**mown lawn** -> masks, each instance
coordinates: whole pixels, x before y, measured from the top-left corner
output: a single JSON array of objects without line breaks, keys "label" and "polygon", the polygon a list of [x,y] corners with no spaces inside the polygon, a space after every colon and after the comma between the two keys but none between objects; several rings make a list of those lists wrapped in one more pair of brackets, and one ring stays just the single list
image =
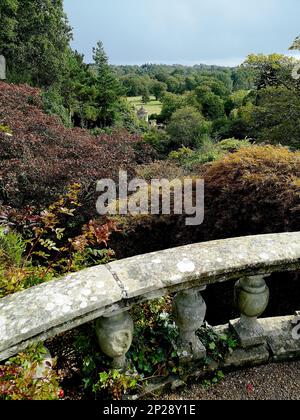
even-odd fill
[{"label": "mown lawn", "polygon": [[[161,114],[162,104],[160,101],[156,101],[155,97],[154,96],[150,96],[151,100],[145,105],[144,106],[147,111],[148,111],[149,115],[156,114]],[[142,105],[142,97],[140,96],[136,97],[129,97],[127,98],[130,103],[137,109],[139,109]]]}]

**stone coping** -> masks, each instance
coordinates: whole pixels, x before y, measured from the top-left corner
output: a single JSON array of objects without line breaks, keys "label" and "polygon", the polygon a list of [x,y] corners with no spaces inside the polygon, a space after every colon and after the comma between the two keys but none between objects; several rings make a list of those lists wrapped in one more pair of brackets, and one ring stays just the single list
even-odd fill
[{"label": "stone coping", "polygon": [[291,233],[271,234],[228,239],[189,245],[134,257],[80,271],[4,298],[0,300],[0,360],[4,360],[23,350],[32,342],[41,341],[100,317],[126,310],[134,303],[193,287],[204,287],[210,284],[249,275],[268,274],[277,271],[288,271],[300,268],[300,232]]}]

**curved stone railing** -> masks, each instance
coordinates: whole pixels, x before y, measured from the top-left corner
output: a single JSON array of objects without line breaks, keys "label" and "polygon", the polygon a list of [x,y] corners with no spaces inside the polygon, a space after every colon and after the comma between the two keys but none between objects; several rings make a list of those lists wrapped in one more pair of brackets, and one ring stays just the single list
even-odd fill
[{"label": "curved stone railing", "polygon": [[133,304],[177,292],[174,302],[174,312],[180,335],[176,348],[183,361],[196,360],[205,357],[206,350],[195,334],[205,320],[206,306],[200,292],[210,284],[234,279],[238,279],[235,289],[236,302],[241,312],[241,319],[231,322],[231,327],[237,334],[240,340],[241,347],[257,346],[265,341],[266,335],[263,324],[257,320],[267,307],[269,296],[269,291],[264,278],[273,272],[293,271],[300,268],[300,232],[245,237],[195,244],[139,256],[84,270],[7,297],[0,300],[0,360],[4,360],[23,350],[30,344],[37,341],[43,341],[58,334],[93,320],[97,319],[96,329],[100,346],[103,352],[112,358],[114,367],[123,367],[125,360],[125,356],[132,342],[133,322],[128,312]]}]

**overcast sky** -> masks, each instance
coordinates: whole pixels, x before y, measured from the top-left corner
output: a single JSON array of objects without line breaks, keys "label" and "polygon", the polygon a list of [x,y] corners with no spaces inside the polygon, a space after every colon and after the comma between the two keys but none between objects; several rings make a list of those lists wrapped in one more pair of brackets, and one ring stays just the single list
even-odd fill
[{"label": "overcast sky", "polygon": [[296,36],[300,34],[300,0],[85,0],[64,0],[66,11],[74,31],[73,47],[86,55],[86,61],[91,61],[91,50],[98,40],[102,40],[112,64],[175,63],[189,64],[204,63],[211,64],[234,65],[241,63],[249,53],[258,53],[287,52],[288,48]]}]

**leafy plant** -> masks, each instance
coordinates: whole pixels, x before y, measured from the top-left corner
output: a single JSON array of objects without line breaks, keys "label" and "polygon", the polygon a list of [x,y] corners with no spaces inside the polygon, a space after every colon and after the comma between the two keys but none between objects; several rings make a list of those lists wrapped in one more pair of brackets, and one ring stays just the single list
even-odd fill
[{"label": "leafy plant", "polygon": [[66,238],[66,232],[68,227],[72,224],[71,219],[75,217],[76,212],[81,206],[79,202],[80,184],[74,184],[69,189],[66,195],[61,197],[47,209],[43,211],[36,221],[37,225],[33,227],[34,237],[28,240],[30,248],[26,259],[36,258],[46,261],[51,261],[48,268],[58,273],[63,273],[80,269],[90,265],[100,264],[103,260],[108,261],[113,255],[112,251],[96,249],[96,246],[107,245],[111,233],[117,229],[112,221],[102,224],[95,221],[91,221],[82,227],[80,235],[73,238]]},{"label": "leafy plant", "polygon": [[134,319],[135,327],[133,343],[127,355],[129,362],[128,372],[118,372],[109,368],[111,361],[99,351],[99,347],[95,337],[94,327],[91,323],[88,328],[86,326],[81,329],[75,340],[75,347],[77,351],[77,355],[81,360],[81,365],[82,379],[85,391],[88,395],[93,394],[99,397],[120,399],[122,394],[143,389],[146,383],[148,378],[153,376],[158,377],[178,372],[178,361],[177,354],[173,348],[173,342],[177,339],[178,333],[170,314],[171,298],[163,298],[140,305],[136,305],[132,310],[132,315]]},{"label": "leafy plant", "polygon": [[207,350],[207,363],[213,360],[218,362],[222,362],[226,356],[230,353],[232,353],[234,349],[238,346],[238,342],[236,337],[229,332],[226,334],[219,335],[211,328],[206,326],[197,331],[197,334]]},{"label": "leafy plant", "polygon": [[21,267],[22,263],[22,259],[26,248],[26,244],[21,235],[6,229],[0,226],[0,265],[13,265],[17,267]]},{"label": "leafy plant", "polygon": [[250,141],[246,139],[244,140],[240,140],[233,138],[228,138],[230,139],[225,139],[219,142],[218,145],[221,149],[222,150],[225,152],[233,153],[244,147],[250,147],[251,145]]},{"label": "leafy plant", "polygon": [[73,221],[80,206],[79,199],[80,185],[75,184],[70,186],[67,193],[38,215],[28,215],[25,221],[24,233],[29,239],[25,239],[18,233],[2,228],[0,230],[0,297],[22,290],[66,273],[80,270],[84,268],[109,262],[114,256],[114,252],[107,248],[109,238],[112,232],[117,230],[116,226],[112,221],[102,222],[91,221],[81,227],[80,235],[71,236],[74,229]]},{"label": "leafy plant", "polygon": [[[224,362],[226,356],[231,353],[236,349],[238,345],[238,341],[236,336],[229,331],[225,334],[219,334],[214,331],[211,327],[205,326],[196,332],[204,346],[206,347],[207,353],[206,363],[208,364],[215,360],[218,364]],[[211,373],[207,378],[202,381],[202,385],[206,388],[212,385],[214,385],[224,380],[225,376],[222,370],[218,370]]]},{"label": "leafy plant", "polygon": [[99,374],[103,371],[108,371],[110,361],[100,350],[96,338],[94,323],[91,323],[78,329],[74,341],[74,347],[76,352],[76,356],[80,362],[81,366],[81,374],[83,386],[85,393],[89,394],[93,393],[93,387],[97,382],[99,378]]},{"label": "leafy plant", "polygon": [[184,147],[176,151],[170,153],[169,158],[170,159],[177,162],[181,165],[186,169],[192,172],[195,165],[201,165],[221,159],[224,156],[225,152],[220,148],[218,144],[214,143],[209,137],[202,138],[202,145],[198,149],[194,150]]},{"label": "leafy plant", "polygon": [[117,370],[109,370],[108,372],[106,371],[100,373],[98,382],[93,386],[93,392],[97,394],[100,391],[106,391],[110,397],[111,397],[115,400],[120,400],[125,395],[131,392],[135,391],[139,389],[139,375],[130,376]]},{"label": "leafy plant", "polygon": [[133,344],[129,352],[129,357],[131,358],[139,373],[142,373],[146,376],[158,376],[165,375],[173,371],[178,364],[177,354],[173,347],[174,342],[178,336],[178,331],[172,316],[172,312],[170,308],[171,302],[169,297],[156,300],[140,305],[135,306],[132,311],[132,315],[135,322],[135,328]]},{"label": "leafy plant", "polygon": [[5,227],[0,227],[0,298],[5,296],[25,289],[36,285],[53,277],[51,272],[46,273],[46,268],[39,266],[35,267],[28,261],[26,261],[25,255],[27,244],[20,234],[12,231],[6,231]]},{"label": "leafy plant", "polygon": [[59,377],[52,368],[44,368],[43,377],[37,377],[37,370],[42,361],[46,351],[42,344],[38,344],[28,348],[26,351],[11,359],[4,365],[0,365],[0,400],[57,400],[62,395],[59,383]]},{"label": "leafy plant", "polygon": [[202,381],[202,386],[205,388],[209,388],[210,386],[215,385],[221,382],[225,379],[225,377],[224,373],[220,370],[213,374],[211,378],[206,379]]}]

